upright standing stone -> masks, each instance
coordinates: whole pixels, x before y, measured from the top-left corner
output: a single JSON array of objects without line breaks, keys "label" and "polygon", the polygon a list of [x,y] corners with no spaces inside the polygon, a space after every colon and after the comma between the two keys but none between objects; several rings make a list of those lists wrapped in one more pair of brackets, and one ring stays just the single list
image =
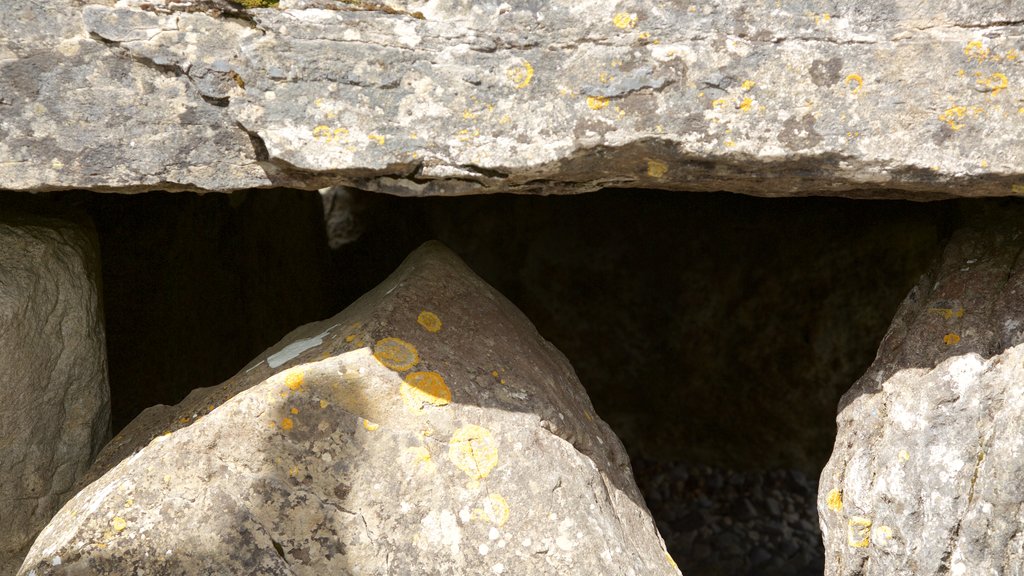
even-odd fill
[{"label": "upright standing stone", "polygon": [[841,400],[835,450],[821,477],[818,504],[827,557],[826,576],[895,575],[1021,575],[1024,565],[1024,348],[1024,230],[1019,209],[1005,214],[984,215],[953,236],[940,263],[907,297],[882,343],[874,364]]},{"label": "upright standing stone", "polygon": [[319,575],[323,574],[528,575],[544,574],[650,576],[680,574],[666,551],[632,477],[627,456],[618,439],[598,417],[565,358],[537,334],[527,319],[445,248],[431,243],[413,253],[391,277],[334,318],[299,328],[233,378],[214,388],[197,390],[176,407],[157,407],[142,414],[105,448],[90,477],[97,477],[56,516],[37,540],[20,572],[23,576],[51,574],[210,574]]},{"label": "upright standing stone", "polygon": [[0,214],[0,387],[4,398],[0,414],[0,574],[13,574],[39,530],[71,495],[72,486],[86,470],[109,435],[109,395],[106,376],[105,343],[99,301],[97,241],[90,227],[77,221],[15,214],[6,205]]}]

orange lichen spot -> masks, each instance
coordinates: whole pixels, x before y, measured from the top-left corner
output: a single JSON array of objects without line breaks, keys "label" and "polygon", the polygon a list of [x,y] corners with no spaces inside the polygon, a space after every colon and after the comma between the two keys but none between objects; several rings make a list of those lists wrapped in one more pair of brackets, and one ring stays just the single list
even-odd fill
[{"label": "orange lichen spot", "polygon": [[619,12],[614,15],[611,22],[618,28],[623,29],[631,29],[636,27],[638,20],[636,13]]},{"label": "orange lichen spot", "polygon": [[115,516],[111,521],[111,526],[114,531],[119,532],[125,530],[127,527],[127,521],[123,518],[119,516]]},{"label": "orange lichen spot", "polygon": [[590,109],[595,110],[599,110],[605,108],[609,105],[609,98],[602,96],[588,96],[586,100],[587,105]]},{"label": "orange lichen spot", "polygon": [[672,568],[677,570],[679,569],[677,564],[669,553],[666,550],[665,555],[665,557],[667,561]]},{"label": "orange lichen spot", "polygon": [[981,62],[988,58],[989,54],[989,49],[985,47],[981,40],[975,40],[967,43],[964,49],[964,53],[968,58],[978,60],[976,61]]},{"label": "orange lichen spot", "polygon": [[872,522],[869,518],[858,516],[853,516],[848,519],[848,545],[854,548],[867,548],[870,544],[870,537]]},{"label": "orange lichen spot", "polygon": [[383,365],[393,370],[401,372],[410,369],[419,362],[418,350],[411,344],[398,338],[388,337],[377,341],[374,347],[374,357]]},{"label": "orange lichen spot", "polygon": [[838,512],[843,509],[842,491],[836,488],[832,488],[828,493],[826,499],[826,504],[829,509]]},{"label": "orange lichen spot", "polygon": [[508,79],[516,89],[522,89],[529,85],[534,75],[534,70],[532,66],[527,60],[523,59],[521,63],[512,67],[507,70],[506,75]]},{"label": "orange lichen spot", "polygon": [[497,493],[491,493],[483,499],[481,508],[474,509],[471,514],[471,519],[487,522],[500,527],[504,525],[508,520],[510,516],[510,509],[507,502],[504,497]]},{"label": "orange lichen spot", "polygon": [[304,380],[304,372],[300,370],[293,370],[286,374],[285,379],[285,383],[288,388],[293,391],[298,391],[302,388]]},{"label": "orange lichen spot", "polygon": [[751,109],[752,101],[751,97],[746,97],[738,104],[738,108],[743,111],[748,111]]},{"label": "orange lichen spot", "polygon": [[215,408],[215,406],[211,404],[207,406],[207,411],[210,412],[214,410]]},{"label": "orange lichen spot", "polygon": [[451,392],[440,373],[429,371],[411,372],[400,386],[400,393],[407,408],[414,411],[421,411],[425,405],[442,406],[448,405],[451,400]]},{"label": "orange lichen spot", "polygon": [[189,422],[190,420],[190,418],[186,416],[185,416],[178,418],[178,422],[181,424],[185,424]]},{"label": "orange lichen spot", "polygon": [[362,419],[362,424],[364,428],[368,431],[375,431],[379,429],[380,425],[365,419]]},{"label": "orange lichen spot", "polygon": [[963,119],[967,112],[967,108],[964,106],[955,106],[947,109],[938,116],[940,120],[947,123],[948,126],[955,131],[962,129],[965,125],[959,121]]},{"label": "orange lichen spot", "polygon": [[296,407],[292,407],[290,410],[291,414],[295,415],[299,413],[299,409]]},{"label": "orange lichen spot", "polygon": [[863,85],[863,79],[861,75],[854,73],[849,75],[844,79],[844,83],[851,88],[851,93],[858,94],[860,90]]},{"label": "orange lichen spot", "polygon": [[947,334],[943,337],[944,343],[949,346],[957,344],[962,338],[956,333],[951,332]]},{"label": "orange lichen spot", "polygon": [[426,331],[433,333],[440,331],[442,327],[442,323],[438,316],[434,313],[429,311],[421,311],[417,318],[418,324],[422,326]]},{"label": "orange lichen spot", "polygon": [[477,480],[486,477],[497,464],[498,456],[498,442],[491,431],[480,426],[469,424],[456,429],[449,442],[449,457],[453,464],[473,480]]},{"label": "orange lichen spot", "polygon": [[286,417],[281,420],[280,425],[281,429],[286,431],[291,430],[294,426],[294,421],[290,418]]},{"label": "orange lichen spot", "polygon": [[323,409],[329,406],[330,404],[329,400],[321,399],[319,402],[320,408]]},{"label": "orange lichen spot", "polygon": [[994,73],[987,77],[977,80],[977,84],[986,88],[993,97],[1008,86],[1008,79],[1006,75],[1002,73]]},{"label": "orange lichen spot", "polygon": [[384,145],[386,141],[386,136],[372,133],[367,135],[367,138],[372,141],[379,145]]},{"label": "orange lichen spot", "polygon": [[499,372],[496,370],[494,370],[490,373],[492,377],[497,378],[499,377]]},{"label": "orange lichen spot", "polygon": [[647,159],[647,175],[659,179],[664,177],[668,170],[668,165],[664,162],[651,159]]}]

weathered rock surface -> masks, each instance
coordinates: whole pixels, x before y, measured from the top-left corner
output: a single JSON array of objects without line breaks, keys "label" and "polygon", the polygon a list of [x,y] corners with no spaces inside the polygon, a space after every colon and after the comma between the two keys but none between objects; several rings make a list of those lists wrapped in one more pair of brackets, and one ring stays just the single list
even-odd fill
[{"label": "weathered rock surface", "polygon": [[61,510],[36,542],[19,574],[206,574],[212,572],[246,574],[677,574],[634,484],[623,448],[607,426],[596,415],[566,360],[534,330],[523,316],[439,244],[422,247],[389,279],[335,318],[298,329],[235,377],[218,387],[195,391],[178,407],[157,407],[142,415],[106,448],[92,471],[98,477]]},{"label": "weathered rock surface", "polygon": [[610,186],[690,190],[725,190],[772,196],[814,194],[901,197],[1016,195],[1024,193],[1024,87],[1023,82],[1024,4],[1002,0],[866,3],[851,0],[755,2],[720,0],[700,3],[463,1],[459,0],[281,0],[277,8],[253,9],[241,14],[161,10],[164,0],[4,2],[0,17],[0,188],[31,190],[86,188],[127,192],[151,189],[224,190],[275,185],[311,188],[340,183],[401,195],[448,195],[489,192],[570,193]]},{"label": "weathered rock surface", "polygon": [[1024,264],[1020,259],[1024,246],[1020,209],[980,216],[955,234],[938,265],[907,297],[880,349],[874,365],[841,400],[838,435],[832,458],[822,473],[817,500],[826,549],[828,576],[900,574],[920,575],[1020,574],[1024,563],[1024,428],[1024,322]]},{"label": "weathered rock surface", "polygon": [[99,286],[98,246],[94,233],[84,217],[39,217],[4,204],[0,208],[0,371],[4,400],[0,415],[0,574],[13,574],[39,530],[72,494],[71,490],[109,436],[109,398]]}]

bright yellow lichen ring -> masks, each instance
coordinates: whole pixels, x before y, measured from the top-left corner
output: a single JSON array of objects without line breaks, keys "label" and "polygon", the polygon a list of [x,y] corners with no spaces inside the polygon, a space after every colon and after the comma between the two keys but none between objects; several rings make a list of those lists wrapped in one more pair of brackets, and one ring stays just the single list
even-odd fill
[{"label": "bright yellow lichen ring", "polygon": [[469,424],[457,429],[453,434],[449,443],[449,457],[454,465],[474,480],[486,477],[497,464],[498,454],[498,448],[497,441],[490,430],[473,424]]},{"label": "bright yellow lichen ring", "polygon": [[374,347],[374,357],[383,365],[393,370],[401,372],[410,369],[419,362],[418,350],[411,344],[398,338],[388,337],[377,341]]},{"label": "bright yellow lichen ring", "polygon": [[527,60],[523,59],[521,64],[514,66],[508,70],[507,75],[508,79],[512,82],[516,89],[520,89],[525,88],[532,80],[534,74],[534,70],[532,66]]}]

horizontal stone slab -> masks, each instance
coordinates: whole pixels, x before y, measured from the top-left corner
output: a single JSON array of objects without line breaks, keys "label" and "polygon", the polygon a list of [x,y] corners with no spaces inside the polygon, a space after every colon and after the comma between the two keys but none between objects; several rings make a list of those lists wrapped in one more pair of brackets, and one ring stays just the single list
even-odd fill
[{"label": "horizontal stone slab", "polygon": [[1024,6],[992,0],[952,6],[937,1],[882,3],[718,0],[704,3],[500,2],[282,0],[277,7],[226,12],[210,2],[97,2],[83,7],[56,0],[46,4],[18,3],[0,8],[0,25],[12,32],[0,46],[0,188],[37,191],[76,188],[129,192],[154,189],[223,191],[251,187],[288,186],[313,189],[335,183],[406,196],[488,193],[576,193],[614,186],[693,191],[725,190],[767,196],[830,195],[925,198],[1024,194]]}]

